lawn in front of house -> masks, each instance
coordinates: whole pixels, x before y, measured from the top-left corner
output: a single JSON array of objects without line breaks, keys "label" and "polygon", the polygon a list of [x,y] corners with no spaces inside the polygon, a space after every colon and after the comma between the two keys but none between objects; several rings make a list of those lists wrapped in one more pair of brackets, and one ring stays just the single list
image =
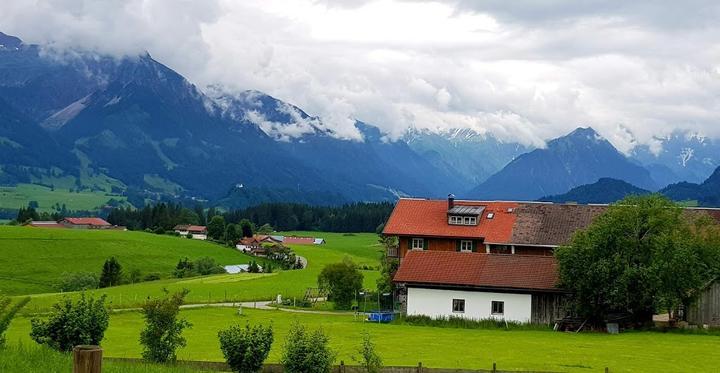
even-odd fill
[{"label": "lawn in front of house", "polygon": [[[342,359],[347,364],[354,364],[352,356],[356,356],[363,331],[371,334],[386,365],[414,366],[420,361],[428,367],[489,369],[495,361],[500,370],[530,370],[572,372],[602,372],[606,366],[613,372],[715,372],[720,364],[720,336],[702,335],[665,334],[656,332],[631,332],[614,335],[595,333],[567,333],[547,331],[459,329],[389,324],[378,324],[366,322],[352,315],[301,314],[282,311],[243,309],[240,316],[236,308],[203,308],[182,311],[180,315],[193,323],[193,328],[186,331],[189,346],[179,351],[179,359],[218,361],[222,360],[217,339],[217,331],[234,324],[273,324],[276,339],[268,362],[278,362],[286,334],[292,323],[296,321],[313,328],[322,328],[330,337],[331,347],[338,352],[337,363]],[[126,312],[112,315],[103,345],[107,357],[139,357],[141,349],[137,339],[144,322],[138,312]],[[10,344],[29,344],[29,319],[20,316],[12,324],[7,336]]]}]

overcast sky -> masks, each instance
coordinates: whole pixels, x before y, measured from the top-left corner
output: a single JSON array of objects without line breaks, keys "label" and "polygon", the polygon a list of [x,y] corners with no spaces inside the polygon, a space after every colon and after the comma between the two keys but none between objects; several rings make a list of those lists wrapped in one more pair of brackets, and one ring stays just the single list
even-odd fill
[{"label": "overcast sky", "polygon": [[720,1],[710,0],[624,1],[558,0],[530,1],[513,0],[426,2],[421,1],[217,0],[178,1],[172,0],[56,1],[2,0],[0,30],[32,43],[51,43],[58,48],[84,48],[117,55],[138,54],[145,50],[201,87],[220,83],[230,90],[256,89],[293,103],[348,137],[354,136],[351,117],[376,125],[395,137],[409,127],[432,128],[471,127],[500,137],[539,145],[544,139],[559,136],[581,125],[594,127],[623,151],[631,149],[634,139],[645,144],[678,128],[720,138]]}]

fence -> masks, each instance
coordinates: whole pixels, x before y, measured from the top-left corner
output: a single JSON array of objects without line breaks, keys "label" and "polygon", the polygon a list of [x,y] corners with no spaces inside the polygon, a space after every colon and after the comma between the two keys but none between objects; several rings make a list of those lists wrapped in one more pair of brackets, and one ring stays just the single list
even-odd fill
[{"label": "fence", "polygon": [[[386,366],[379,370],[383,373],[558,373],[560,372],[537,371],[521,371],[515,370],[509,371],[497,369],[496,363],[489,364],[488,369],[477,369],[479,370],[463,369],[433,368],[424,367],[421,362],[416,366]],[[179,366],[206,371],[230,372],[231,370],[227,364],[222,362],[196,361],[188,361],[186,360],[175,363]],[[333,367],[332,373],[361,373],[366,371],[362,367],[354,365],[346,365],[341,361],[339,365]],[[262,373],[284,373],[283,366],[279,364],[264,364]],[[142,359],[128,358],[104,358],[105,361],[131,362],[142,363]],[[605,373],[609,372],[606,367]],[[86,373],[84,372],[74,372],[77,373]]]}]

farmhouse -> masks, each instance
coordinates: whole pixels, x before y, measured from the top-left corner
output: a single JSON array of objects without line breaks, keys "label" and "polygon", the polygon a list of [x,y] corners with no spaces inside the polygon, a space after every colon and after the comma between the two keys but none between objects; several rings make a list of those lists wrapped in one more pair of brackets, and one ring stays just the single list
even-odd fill
[{"label": "farmhouse", "polygon": [[43,228],[66,228],[66,226],[57,222],[58,221],[32,221],[26,224],[27,226]]},{"label": "farmhouse", "polygon": [[193,239],[203,240],[207,240],[207,229],[205,226],[193,225],[178,225],[173,228],[175,232],[182,236],[186,236],[191,233]]},{"label": "farmhouse", "polygon": [[[454,316],[476,318],[502,318],[509,320],[547,323],[564,316],[564,298],[559,289],[555,288],[556,277],[554,249],[569,242],[575,232],[588,226],[607,209],[606,205],[557,204],[533,202],[483,201],[456,200],[451,194],[447,200],[405,198],[398,201],[383,231],[384,235],[398,237],[399,247],[389,249],[386,257],[400,259],[400,266],[393,280],[398,287],[397,297],[408,314],[422,314],[432,316]],[[720,312],[720,305],[716,302],[704,302],[695,314],[698,319],[711,319]],[[720,222],[720,209],[686,209],[686,214],[705,213]],[[715,287],[710,287],[707,292],[714,295]]]},{"label": "farmhouse", "polygon": [[277,239],[275,236],[263,235],[255,235],[252,237],[246,237],[242,239],[236,244],[236,248],[244,252],[248,252],[254,255],[258,255],[262,256],[266,255],[266,251],[262,244],[268,244],[272,245],[281,243],[282,241]]},{"label": "farmhouse", "polygon": [[69,217],[61,220],[59,223],[67,228],[84,229],[112,229],[117,228],[101,218],[95,217],[83,217],[79,218]]},{"label": "farmhouse", "polygon": [[550,323],[561,316],[563,292],[555,287],[558,278],[555,260],[551,257],[519,255],[487,255],[483,253],[461,253],[445,251],[411,251],[404,259],[394,278],[395,283],[403,287],[406,292],[406,314],[411,315],[424,315],[432,317],[460,317],[474,319],[487,319],[494,318],[517,322]]}]

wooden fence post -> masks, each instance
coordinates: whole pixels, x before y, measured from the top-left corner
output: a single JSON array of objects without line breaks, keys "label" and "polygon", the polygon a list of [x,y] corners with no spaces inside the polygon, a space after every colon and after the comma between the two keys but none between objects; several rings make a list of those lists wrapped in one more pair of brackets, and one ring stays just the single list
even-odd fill
[{"label": "wooden fence post", "polygon": [[421,373],[423,372],[422,363],[420,362],[418,362],[417,371],[417,373]]},{"label": "wooden fence post", "polygon": [[345,365],[343,360],[341,360],[340,365],[340,373],[345,373]]},{"label": "wooden fence post", "polygon": [[496,373],[497,371],[496,366],[496,362],[493,362],[492,371],[492,373]]},{"label": "wooden fence post", "polygon": [[609,367],[605,367],[605,373],[609,373]]},{"label": "wooden fence post", "polygon": [[73,373],[102,373],[102,350],[99,346],[91,345],[80,345],[73,348]]}]

